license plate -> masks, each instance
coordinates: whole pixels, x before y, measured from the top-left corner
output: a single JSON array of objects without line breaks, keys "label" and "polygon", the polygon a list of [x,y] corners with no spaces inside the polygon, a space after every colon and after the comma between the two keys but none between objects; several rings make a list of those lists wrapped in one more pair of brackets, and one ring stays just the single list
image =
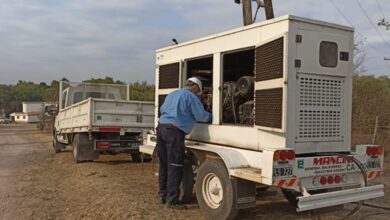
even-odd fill
[{"label": "license plate", "polygon": [[369,159],[367,162],[367,169],[373,169],[380,168],[381,166],[380,160],[379,158],[377,159]]},{"label": "license plate", "polygon": [[273,174],[274,178],[276,176],[292,176],[292,167],[283,167],[281,168],[273,168]]}]

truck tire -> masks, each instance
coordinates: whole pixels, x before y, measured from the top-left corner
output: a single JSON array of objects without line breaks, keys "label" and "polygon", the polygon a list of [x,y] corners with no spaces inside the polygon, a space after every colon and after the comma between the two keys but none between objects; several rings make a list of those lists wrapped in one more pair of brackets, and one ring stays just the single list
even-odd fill
[{"label": "truck tire", "polygon": [[233,219],[238,215],[238,210],[235,205],[235,199],[233,185],[231,180],[228,174],[227,170],[222,161],[218,160],[206,160],[200,167],[197,174],[196,183],[196,194],[198,203],[201,209],[204,213],[210,219]]},{"label": "truck tire", "polygon": [[63,149],[67,146],[65,144],[59,143],[57,137],[56,132],[57,131],[53,130],[53,146],[55,153],[57,153],[61,152],[61,149]]},{"label": "truck tire", "polygon": [[61,143],[59,143],[56,139],[54,140],[53,141],[53,146],[55,153],[60,153],[62,148],[63,150],[65,147],[65,145]]},{"label": "truck tire", "polygon": [[137,152],[135,153],[131,153],[131,157],[133,162],[137,163],[141,162],[141,153]]},{"label": "truck tire", "polygon": [[190,160],[186,159],[184,160],[183,175],[182,180],[180,186],[180,194],[179,198],[181,202],[185,203],[189,203],[192,201],[193,195],[194,177],[194,173],[192,168],[192,164]]},{"label": "truck tire", "polygon": [[298,199],[296,198],[303,195],[299,192],[293,191],[294,190],[284,189],[282,188],[281,190],[284,196],[288,201],[289,203],[295,207],[297,207]]},{"label": "truck tire", "polygon": [[73,158],[75,163],[77,163],[81,162],[80,158],[79,157],[79,149],[80,145],[79,134],[75,134],[73,140],[72,144],[73,148],[72,153],[73,151]]}]

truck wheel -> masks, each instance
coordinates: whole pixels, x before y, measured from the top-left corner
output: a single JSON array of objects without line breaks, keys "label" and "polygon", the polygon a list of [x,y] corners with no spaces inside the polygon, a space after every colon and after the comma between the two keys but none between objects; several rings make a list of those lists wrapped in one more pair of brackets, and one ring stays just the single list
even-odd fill
[{"label": "truck wheel", "polygon": [[228,174],[227,170],[222,162],[218,160],[206,160],[200,167],[197,175],[196,182],[196,194],[199,206],[209,219],[234,219],[238,213],[238,210],[235,206],[235,200],[233,186],[232,182]]},{"label": "truck wheel", "polygon": [[73,158],[76,163],[82,162],[81,161],[79,157],[79,147],[80,145],[79,134],[75,134],[75,136],[74,136],[72,144],[73,148],[72,153],[73,151]]},{"label": "truck wheel", "polygon": [[179,198],[181,202],[186,203],[190,203],[192,200],[193,196],[194,176],[191,161],[187,159],[184,160],[183,175],[180,187],[180,194]]},{"label": "truck wheel", "polygon": [[141,162],[141,155],[138,151],[137,153],[131,153],[131,155],[132,161],[137,163]]},{"label": "truck wheel", "polygon": [[296,198],[303,195],[299,192],[293,191],[294,190],[284,189],[282,188],[281,190],[283,194],[288,201],[289,203],[295,207],[297,207],[298,199]]},{"label": "truck wheel", "polygon": [[61,151],[61,149],[65,148],[65,145],[61,143],[60,144],[57,140],[53,140],[53,146],[55,153],[60,153]]},{"label": "truck wheel", "polygon": [[57,153],[61,152],[61,149],[64,149],[66,145],[58,142],[57,136],[56,135],[56,131],[53,131],[53,146],[55,153]]}]

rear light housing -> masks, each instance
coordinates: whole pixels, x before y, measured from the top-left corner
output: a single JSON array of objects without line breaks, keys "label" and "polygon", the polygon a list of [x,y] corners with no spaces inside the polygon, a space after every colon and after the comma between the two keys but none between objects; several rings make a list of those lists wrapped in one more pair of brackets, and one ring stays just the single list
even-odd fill
[{"label": "rear light housing", "polygon": [[291,150],[277,150],[276,152],[275,150],[273,157],[274,161],[283,161],[294,160],[295,158],[295,151]]},{"label": "rear light housing", "polygon": [[369,156],[376,156],[383,155],[384,150],[382,146],[370,146],[366,148],[366,154]]},{"label": "rear light housing", "polygon": [[346,175],[341,176],[339,175],[331,175],[329,176],[323,176],[319,177],[319,176],[313,178],[312,182],[314,186],[316,186],[323,185],[321,186],[336,184],[342,183],[346,183],[348,179]]}]

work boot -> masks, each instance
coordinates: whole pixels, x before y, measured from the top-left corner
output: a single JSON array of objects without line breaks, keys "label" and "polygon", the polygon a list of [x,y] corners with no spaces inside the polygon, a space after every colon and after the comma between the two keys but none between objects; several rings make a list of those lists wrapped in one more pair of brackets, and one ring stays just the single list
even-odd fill
[{"label": "work boot", "polygon": [[187,206],[185,204],[177,203],[179,202],[171,203],[168,202],[167,204],[167,208],[171,209],[182,210],[187,210]]},{"label": "work boot", "polygon": [[162,204],[166,204],[166,199],[162,197],[159,197],[159,203]]}]

